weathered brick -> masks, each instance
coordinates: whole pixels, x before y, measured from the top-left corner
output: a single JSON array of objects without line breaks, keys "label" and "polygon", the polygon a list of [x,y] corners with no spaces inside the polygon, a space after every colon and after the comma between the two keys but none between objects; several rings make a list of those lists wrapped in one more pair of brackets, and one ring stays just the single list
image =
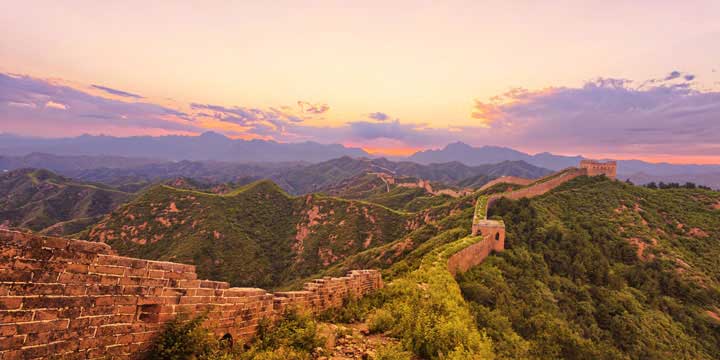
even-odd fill
[{"label": "weathered brick", "polygon": [[89,265],[85,264],[70,263],[65,266],[65,270],[66,272],[79,273],[87,273],[89,269]]},{"label": "weathered brick", "polygon": [[33,311],[21,310],[0,310],[0,323],[12,323],[32,321],[34,315]]},{"label": "weathered brick", "polygon": [[26,336],[24,335],[18,335],[20,336],[0,337],[0,350],[16,349],[20,348],[24,344]]},{"label": "weathered brick", "polygon": [[68,328],[69,323],[69,319],[57,319],[59,320],[41,321],[37,321],[17,324],[17,334],[23,334],[38,333],[42,332],[58,330],[64,330]]},{"label": "weathered brick", "polygon": [[133,268],[146,268],[148,264],[147,260],[136,259],[134,258],[124,257],[112,255],[99,255],[96,259],[97,265],[106,265],[126,267]]},{"label": "weathered brick", "polygon": [[382,285],[378,272],[353,272],[342,278],[326,278],[305,286],[308,291],[273,294],[254,288],[229,288],[229,283],[209,280],[196,280],[195,266],[130,258],[112,255],[108,246],[72,241],[58,247],[43,246],[44,237],[0,231],[0,238],[10,238],[20,251],[7,251],[3,242],[0,249],[0,269],[18,271],[6,272],[8,278],[23,280],[20,269],[31,276],[30,281],[16,281],[0,283],[0,322],[11,321],[16,323],[0,324],[0,337],[14,347],[21,337],[25,347],[12,355],[18,357],[55,355],[64,358],[95,358],[140,356],[150,345],[155,335],[162,330],[165,322],[185,313],[192,315],[202,312],[209,312],[204,325],[217,334],[231,333],[242,338],[253,334],[261,317],[274,318],[288,306],[304,306],[314,311],[341,304],[343,296],[349,293],[361,295]]},{"label": "weathered brick", "polygon": [[10,310],[19,309],[22,303],[22,298],[18,297],[10,297],[2,296],[4,297],[0,297],[0,310]]},{"label": "weathered brick", "polygon": [[[131,270],[127,267],[116,266],[100,265],[90,265],[88,271],[92,273],[96,273],[108,275],[113,275],[122,276],[126,270]],[[131,269],[133,270],[137,270],[144,271],[143,269]]]},{"label": "weathered brick", "polygon": [[32,277],[32,271],[21,271],[13,269],[0,269],[0,282],[27,282],[31,281]]}]

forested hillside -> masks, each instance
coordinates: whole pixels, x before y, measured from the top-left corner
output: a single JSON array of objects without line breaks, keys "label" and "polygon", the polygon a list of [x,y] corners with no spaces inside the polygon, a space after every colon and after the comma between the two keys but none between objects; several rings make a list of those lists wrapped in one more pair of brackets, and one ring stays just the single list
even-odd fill
[{"label": "forested hillside", "polygon": [[491,215],[502,217],[507,227],[506,251],[489,258],[484,263],[459,277],[463,295],[470,303],[478,328],[485,329],[492,339],[498,354],[506,358],[577,359],[717,359],[720,355],[720,210],[720,194],[709,190],[669,189],[653,190],[598,178],[580,177],[539,198],[517,201],[501,200],[491,210]]},{"label": "forested hillside", "polygon": [[83,229],[131,198],[133,195],[104,185],[80,182],[57,175],[47,170],[25,169],[18,169],[0,175],[0,226],[25,228],[35,231],[57,235],[63,235],[75,233]]},{"label": "forested hillside", "polygon": [[313,274],[357,252],[384,244],[400,237],[417,225],[412,220],[415,216],[370,203],[316,195],[297,197],[290,196],[270,181],[260,181],[222,195],[158,185],[148,190],[128,204],[119,208],[84,234],[89,240],[106,242],[123,255],[152,259],[173,261],[197,265],[198,272],[202,277],[229,282],[234,285],[273,287],[296,278]]}]

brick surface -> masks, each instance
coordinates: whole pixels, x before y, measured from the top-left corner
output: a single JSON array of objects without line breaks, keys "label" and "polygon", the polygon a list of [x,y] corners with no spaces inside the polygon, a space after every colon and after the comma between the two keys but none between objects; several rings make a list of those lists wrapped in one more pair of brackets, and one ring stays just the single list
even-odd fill
[{"label": "brick surface", "polygon": [[206,312],[208,317],[204,325],[218,336],[229,334],[237,338],[246,339],[253,336],[261,318],[277,319],[288,307],[300,307],[315,313],[341,304],[347,295],[362,296],[383,286],[379,271],[372,270],[354,270],[344,277],[319,279],[305,285],[303,291],[282,292],[273,294],[259,288],[232,288],[224,282],[197,279],[194,266],[190,265],[130,258],[118,256],[105,244],[0,230],[0,359],[39,359],[54,356],[65,359],[139,359],[166,323],[181,314],[191,316]]}]

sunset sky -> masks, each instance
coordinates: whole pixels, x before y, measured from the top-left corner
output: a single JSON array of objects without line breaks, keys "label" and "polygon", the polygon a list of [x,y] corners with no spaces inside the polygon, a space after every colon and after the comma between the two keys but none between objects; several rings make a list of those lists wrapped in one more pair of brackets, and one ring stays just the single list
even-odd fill
[{"label": "sunset sky", "polygon": [[43,137],[61,137],[85,134],[131,135],[196,134],[212,130],[231,137],[271,139],[283,142],[314,141],[362,147],[373,153],[399,155],[460,140],[472,145],[501,145],[532,153],[546,151],[562,154],[678,162],[720,163],[720,1],[355,1],[115,1],[0,1],[0,132]]}]

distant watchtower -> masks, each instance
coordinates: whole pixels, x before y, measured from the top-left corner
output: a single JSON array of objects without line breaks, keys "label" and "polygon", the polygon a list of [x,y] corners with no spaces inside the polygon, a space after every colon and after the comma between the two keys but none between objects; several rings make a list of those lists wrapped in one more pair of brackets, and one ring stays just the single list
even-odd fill
[{"label": "distant watchtower", "polygon": [[611,179],[616,179],[617,165],[616,161],[611,161],[603,162],[592,160],[581,160],[580,164],[580,168],[585,170],[588,176],[592,176],[603,175]]}]

